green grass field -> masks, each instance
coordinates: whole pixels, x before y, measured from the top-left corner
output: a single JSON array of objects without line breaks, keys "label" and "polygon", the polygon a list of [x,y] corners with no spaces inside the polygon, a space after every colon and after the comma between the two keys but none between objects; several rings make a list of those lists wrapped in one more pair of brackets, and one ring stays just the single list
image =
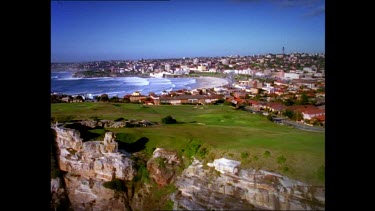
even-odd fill
[{"label": "green grass field", "polygon": [[[79,120],[95,118],[114,120],[118,118],[155,121],[160,124],[150,127],[106,129],[116,133],[124,141],[131,143],[142,137],[147,137],[149,141],[145,150],[151,152],[154,147],[162,147],[179,151],[186,148],[189,141],[193,140],[202,144],[201,148],[207,148],[208,152],[204,159],[209,162],[214,158],[224,157],[241,161],[241,167],[250,167],[278,172],[289,177],[317,185],[324,185],[325,147],[325,134],[321,132],[308,132],[273,123],[265,117],[234,109],[230,106],[224,105],[197,106],[189,105],[172,106],[168,105],[154,106],[143,106],[139,104],[103,103],[62,103],[60,104],[51,104],[51,117],[60,122],[74,120]],[[160,120],[169,114],[177,120],[180,124],[168,125],[163,125]],[[282,155],[286,158],[285,162],[279,160]],[[264,151],[269,151],[271,155],[265,156]],[[98,130],[97,133],[103,133],[103,130]]]}]

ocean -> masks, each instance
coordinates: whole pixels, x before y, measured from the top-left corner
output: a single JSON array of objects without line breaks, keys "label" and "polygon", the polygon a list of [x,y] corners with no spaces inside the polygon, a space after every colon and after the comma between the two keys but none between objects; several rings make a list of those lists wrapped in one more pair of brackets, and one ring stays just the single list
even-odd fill
[{"label": "ocean", "polygon": [[136,91],[140,91],[141,93],[146,95],[150,92],[154,92],[156,94],[160,94],[164,91],[172,91],[184,89],[194,89],[198,86],[196,78],[151,78],[129,77],[112,77],[90,78],[72,78],[72,72],[51,72],[51,92],[54,92],[62,94],[75,95],[86,95],[90,94],[94,96],[97,95],[106,94],[110,97],[117,96],[121,98],[127,94],[131,94]]}]

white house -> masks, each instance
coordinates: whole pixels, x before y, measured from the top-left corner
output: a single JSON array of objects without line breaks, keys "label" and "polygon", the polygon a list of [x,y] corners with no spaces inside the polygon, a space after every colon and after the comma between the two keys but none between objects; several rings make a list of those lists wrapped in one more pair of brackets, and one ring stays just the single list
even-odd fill
[{"label": "white house", "polygon": [[300,74],[294,73],[284,73],[284,78],[287,79],[300,79],[301,78]]}]

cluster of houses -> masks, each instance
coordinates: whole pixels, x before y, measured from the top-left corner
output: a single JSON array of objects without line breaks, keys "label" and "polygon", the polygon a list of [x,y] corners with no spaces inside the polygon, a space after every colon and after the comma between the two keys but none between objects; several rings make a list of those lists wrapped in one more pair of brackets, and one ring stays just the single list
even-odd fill
[{"label": "cluster of houses", "polygon": [[[241,106],[254,111],[267,115],[269,114],[282,116],[284,112],[288,110],[300,116],[295,119],[306,124],[324,125],[325,121],[325,111],[324,106],[325,100],[324,85],[324,81],[313,79],[304,80],[302,79],[297,79],[289,81],[285,81],[277,80],[272,83],[266,83],[250,79],[247,81],[240,81],[230,85],[208,89],[181,90],[165,92],[159,95],[151,92],[145,95],[138,91],[128,95],[123,96],[123,98],[108,98],[108,101],[115,102],[134,103],[138,103],[146,105],[179,105],[183,104],[204,105],[227,102],[227,103],[237,107]],[[306,105],[286,105],[285,101],[289,99],[297,100],[301,98],[303,92],[307,98],[315,103],[306,103]],[[61,102],[81,102],[85,101],[85,97],[79,96],[65,96],[61,98]],[[240,85],[244,87],[236,86]]]}]

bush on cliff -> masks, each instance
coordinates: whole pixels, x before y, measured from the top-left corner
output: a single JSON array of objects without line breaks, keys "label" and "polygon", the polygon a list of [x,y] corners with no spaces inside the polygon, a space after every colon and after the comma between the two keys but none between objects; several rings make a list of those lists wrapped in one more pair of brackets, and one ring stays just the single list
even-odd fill
[{"label": "bush on cliff", "polygon": [[138,169],[137,174],[134,178],[133,180],[136,182],[145,183],[149,183],[150,181],[149,173],[147,169],[147,168],[144,163],[139,163],[138,165]]},{"label": "bush on cliff", "polygon": [[111,181],[103,183],[103,185],[106,189],[107,188],[117,191],[125,191],[126,189],[124,184],[122,180],[118,179],[114,179]]}]

